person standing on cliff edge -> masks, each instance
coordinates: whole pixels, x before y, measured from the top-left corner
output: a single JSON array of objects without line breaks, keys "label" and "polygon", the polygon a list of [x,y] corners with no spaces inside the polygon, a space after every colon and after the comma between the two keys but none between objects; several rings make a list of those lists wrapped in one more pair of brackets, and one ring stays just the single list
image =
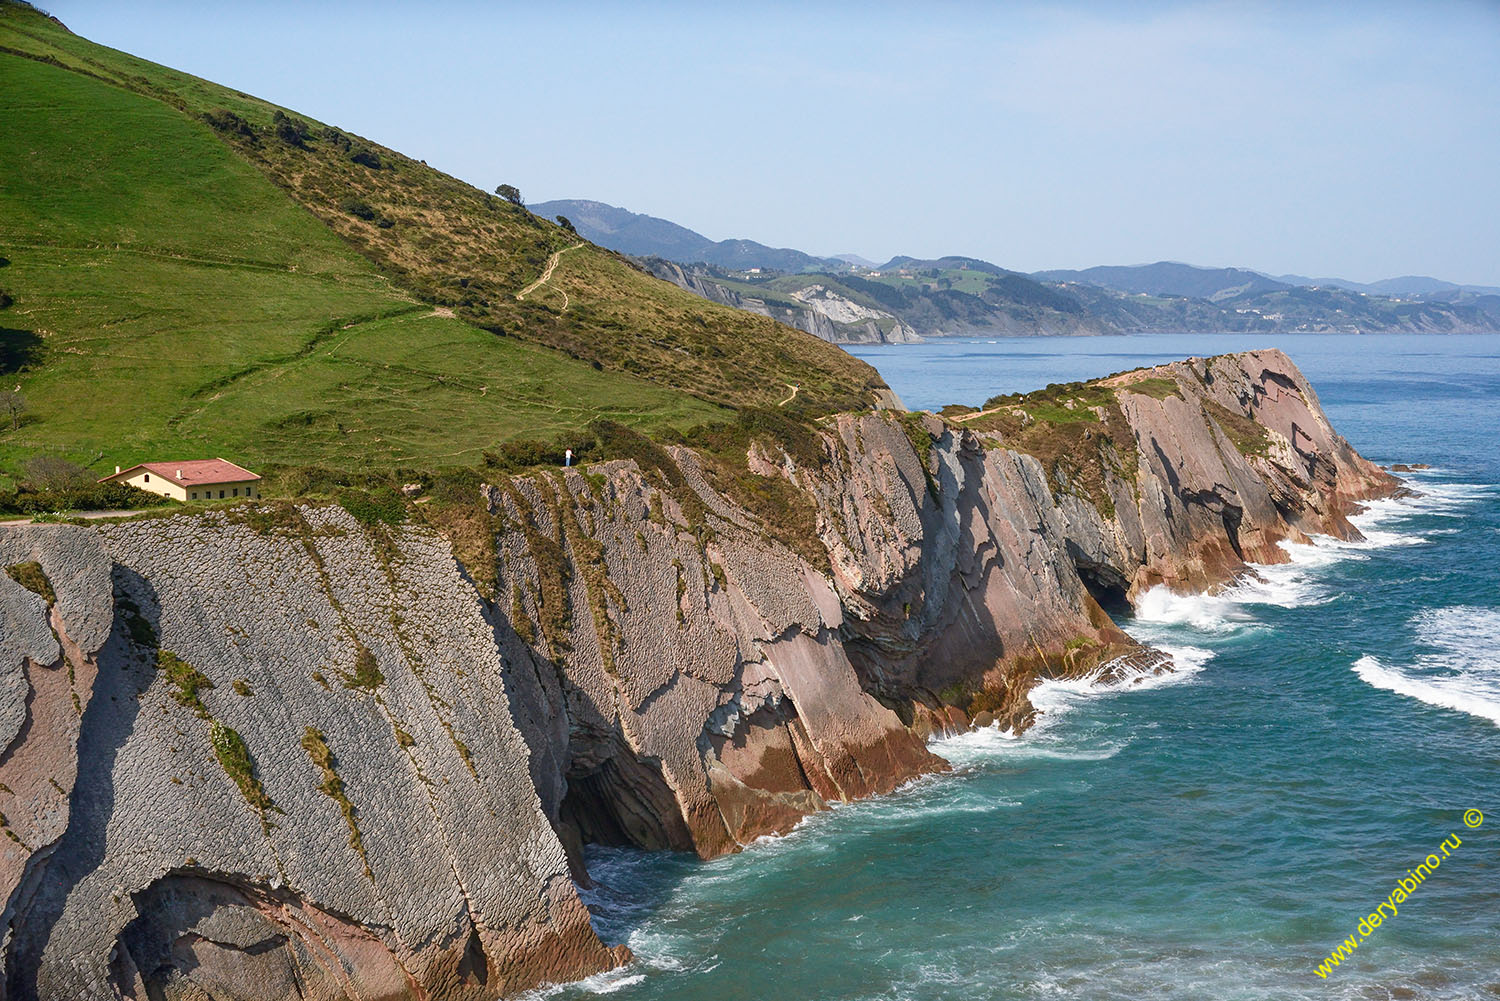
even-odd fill
[{"label": "person standing on cliff edge", "polygon": [[564,453],[565,463],[565,468],[571,467],[571,461],[573,456],[573,452],[571,448],[567,448]]}]

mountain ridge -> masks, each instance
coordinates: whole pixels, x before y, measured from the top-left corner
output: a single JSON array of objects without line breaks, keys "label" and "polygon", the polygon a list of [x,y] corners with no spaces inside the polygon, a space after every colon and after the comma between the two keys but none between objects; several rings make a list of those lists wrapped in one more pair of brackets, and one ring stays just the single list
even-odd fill
[{"label": "mountain ridge", "polygon": [[[1163,332],[1475,332],[1500,330],[1500,299],[1483,288],[1421,279],[1432,292],[1395,294],[1348,282],[1290,283],[1250,269],[1201,267],[1180,262],[1024,273],[960,254],[925,260],[900,254],[879,265],[853,255],[823,258],[742,241],[712,241],[674,223],[600,203],[575,200],[542,203],[538,208],[589,206],[591,225],[579,231],[605,246],[639,257],[653,274],[711,300],[775,318],[835,343],[907,343],[929,337],[977,335],[1074,335]],[[647,221],[625,238],[592,220],[603,218]],[[650,226],[670,227],[674,240],[652,240]],[[1393,289],[1412,285],[1411,280],[1391,279],[1379,285]]]},{"label": "mountain ridge", "polygon": [[774,248],[746,239],[712,240],[690,229],[661,218],[637,213],[601,202],[577,199],[560,199],[530,205],[532,211],[544,217],[564,216],[590,241],[633,256],[656,256],[687,263],[706,263],[728,268],[769,268],[782,271],[817,269],[840,266],[842,262],[835,258],[822,258],[789,248]]}]

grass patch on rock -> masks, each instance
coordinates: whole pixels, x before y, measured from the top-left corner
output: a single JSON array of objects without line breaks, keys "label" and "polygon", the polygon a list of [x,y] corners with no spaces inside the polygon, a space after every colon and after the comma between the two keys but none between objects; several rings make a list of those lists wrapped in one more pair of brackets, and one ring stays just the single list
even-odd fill
[{"label": "grass patch on rock", "polygon": [[56,594],[40,564],[34,561],[9,565],[5,569],[6,574],[20,586],[42,597],[49,608],[56,603]]},{"label": "grass patch on rock", "polygon": [[262,813],[273,808],[274,804],[258,779],[253,758],[239,733],[219,721],[213,721],[210,730],[210,739],[216,757],[227,775],[235,782],[246,802]]}]

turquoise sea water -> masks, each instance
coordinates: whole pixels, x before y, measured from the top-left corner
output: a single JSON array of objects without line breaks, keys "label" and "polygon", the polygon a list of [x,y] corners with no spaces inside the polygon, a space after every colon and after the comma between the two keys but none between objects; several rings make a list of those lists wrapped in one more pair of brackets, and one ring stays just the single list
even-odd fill
[{"label": "turquoise sea water", "polygon": [[[605,940],[628,943],[639,958],[626,969],[546,993],[573,1000],[605,992],[624,999],[1145,999],[1470,999],[1500,996],[1500,469],[1500,337],[1171,337],[955,341],[861,350],[912,407],[935,407],[1185,356],[1267,345],[1283,347],[1312,379],[1335,426],[1372,460],[1432,463],[1434,470],[1411,477],[1420,498],[1379,503],[1360,519],[1369,541],[1294,548],[1294,561],[1215,597],[1148,596],[1125,627],[1142,639],[1177,650],[1181,672],[1125,691],[1049,683],[1037,695],[1043,722],[1018,740],[991,730],[935,743],[955,772],[914,782],[892,795],[818,814],[789,835],[709,863],[682,856],[598,848],[589,857],[599,888],[586,895]],[[1426,855],[1455,833],[1463,843],[1325,980],[1314,970]],[[1463,826],[1470,807],[1489,815],[1478,830]]]}]

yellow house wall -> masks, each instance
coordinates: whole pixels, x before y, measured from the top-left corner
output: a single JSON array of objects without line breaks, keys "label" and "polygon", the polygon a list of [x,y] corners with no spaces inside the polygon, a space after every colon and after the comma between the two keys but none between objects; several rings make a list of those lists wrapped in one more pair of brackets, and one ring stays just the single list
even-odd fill
[{"label": "yellow house wall", "polygon": [[189,500],[193,500],[192,493],[197,492],[197,500],[218,500],[222,490],[224,499],[229,500],[260,496],[257,481],[236,481],[188,488]]},{"label": "yellow house wall", "polygon": [[182,501],[187,500],[187,492],[159,475],[150,473],[146,471],[139,471],[134,474],[124,478],[123,482],[140,489]]},{"label": "yellow house wall", "polygon": [[141,471],[124,478],[120,481],[144,490],[185,502],[209,500],[218,500],[221,489],[226,500],[260,497],[257,481],[237,481],[185,488],[180,487],[158,474]]}]

